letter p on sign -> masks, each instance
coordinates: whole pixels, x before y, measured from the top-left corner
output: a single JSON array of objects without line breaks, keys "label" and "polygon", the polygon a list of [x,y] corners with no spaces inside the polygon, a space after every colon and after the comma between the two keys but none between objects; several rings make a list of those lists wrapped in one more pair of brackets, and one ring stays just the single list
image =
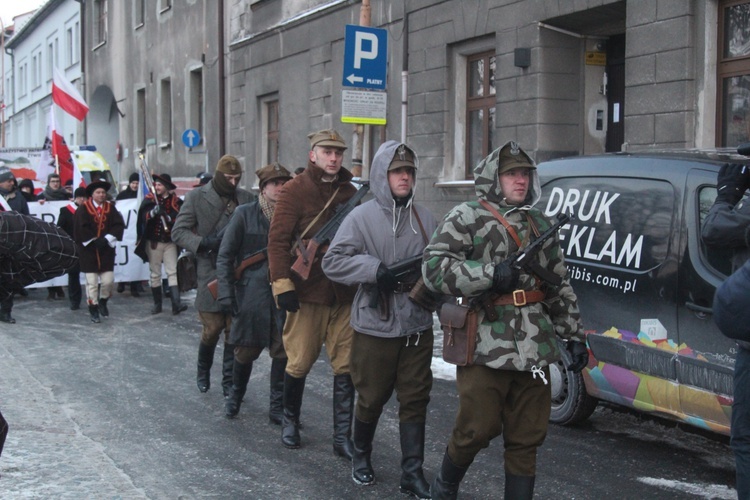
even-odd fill
[{"label": "letter p on sign", "polygon": [[[360,31],[357,31],[355,35],[354,69],[361,69],[363,59],[373,60],[377,58],[378,52],[378,39],[376,35],[372,33]],[[364,49],[365,42],[369,42],[369,51]]]}]

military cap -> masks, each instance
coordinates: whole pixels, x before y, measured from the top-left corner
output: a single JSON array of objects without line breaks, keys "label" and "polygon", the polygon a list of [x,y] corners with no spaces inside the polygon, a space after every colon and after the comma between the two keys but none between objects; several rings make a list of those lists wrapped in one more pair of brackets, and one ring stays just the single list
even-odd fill
[{"label": "military cap", "polygon": [[259,179],[259,188],[262,190],[265,184],[270,181],[273,180],[283,179],[288,180],[292,178],[290,172],[283,166],[278,163],[274,163],[265,166],[257,170],[256,173]]},{"label": "military cap", "polygon": [[526,168],[535,169],[536,167],[533,161],[520,147],[515,141],[510,141],[503,146],[499,151],[498,156],[498,175],[514,168]]},{"label": "military cap", "polygon": [[343,150],[347,149],[345,141],[336,130],[328,129],[308,134],[308,138],[310,141],[310,146],[312,150],[315,146],[331,147],[338,148]]},{"label": "military cap", "polygon": [[404,144],[398,145],[398,147],[388,168],[388,171],[394,170],[403,167],[408,167],[416,169],[415,158],[414,151]]}]

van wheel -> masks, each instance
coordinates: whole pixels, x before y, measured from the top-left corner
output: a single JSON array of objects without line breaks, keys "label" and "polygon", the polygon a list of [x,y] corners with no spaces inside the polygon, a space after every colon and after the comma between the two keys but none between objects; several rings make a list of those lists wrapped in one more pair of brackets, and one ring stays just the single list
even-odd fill
[{"label": "van wheel", "polygon": [[589,395],[586,391],[582,374],[568,371],[565,367],[571,360],[570,355],[561,343],[560,344],[562,359],[556,363],[550,365],[550,373],[552,397],[550,421],[560,425],[571,425],[586,420],[594,411],[598,403],[597,399]]}]

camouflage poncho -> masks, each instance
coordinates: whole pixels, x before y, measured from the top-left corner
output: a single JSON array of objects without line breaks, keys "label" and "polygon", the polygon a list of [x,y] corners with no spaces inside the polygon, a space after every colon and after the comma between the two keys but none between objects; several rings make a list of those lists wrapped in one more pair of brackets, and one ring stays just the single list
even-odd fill
[{"label": "camouflage poncho", "polygon": [[[564,259],[558,238],[547,240],[537,259],[540,265],[564,278],[560,287],[545,282],[523,270],[517,288],[529,291],[541,288],[547,292],[545,301],[518,307],[513,305],[495,306],[499,319],[492,323],[485,321],[485,311],[478,311],[479,328],[474,363],[497,369],[531,371],[556,362],[560,356],[555,334],[565,339],[584,340],[576,298],[568,280]],[[459,297],[476,297],[492,289],[494,266],[503,261],[519,248],[515,242],[495,216],[474,200],[460,204],[450,211],[439,225],[424,253],[423,273],[427,286],[435,291]],[[532,170],[526,205],[519,207],[507,205],[498,181],[498,148],[475,168],[475,189],[477,196],[490,202],[515,230],[524,245],[535,236],[529,234],[528,217],[532,218],[540,233],[549,228],[552,222],[533,206],[541,196],[536,168]]]}]

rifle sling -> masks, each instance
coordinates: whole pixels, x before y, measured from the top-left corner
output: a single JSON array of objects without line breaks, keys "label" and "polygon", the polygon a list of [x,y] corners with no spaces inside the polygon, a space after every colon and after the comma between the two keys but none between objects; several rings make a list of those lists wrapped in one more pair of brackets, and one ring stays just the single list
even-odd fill
[{"label": "rifle sling", "polygon": [[234,273],[234,277],[236,281],[240,279],[245,269],[266,259],[267,257],[265,252],[262,251],[242,260],[240,264],[235,268]]},{"label": "rifle sling", "polygon": [[291,254],[295,252],[295,245],[299,245],[298,248],[304,253],[305,249],[301,248],[304,246],[301,243],[303,238],[314,225],[320,218],[333,201],[340,189],[340,186],[336,188],[336,189],[323,208],[316,216],[308,225],[304,230],[297,238],[297,240],[292,247]]}]

